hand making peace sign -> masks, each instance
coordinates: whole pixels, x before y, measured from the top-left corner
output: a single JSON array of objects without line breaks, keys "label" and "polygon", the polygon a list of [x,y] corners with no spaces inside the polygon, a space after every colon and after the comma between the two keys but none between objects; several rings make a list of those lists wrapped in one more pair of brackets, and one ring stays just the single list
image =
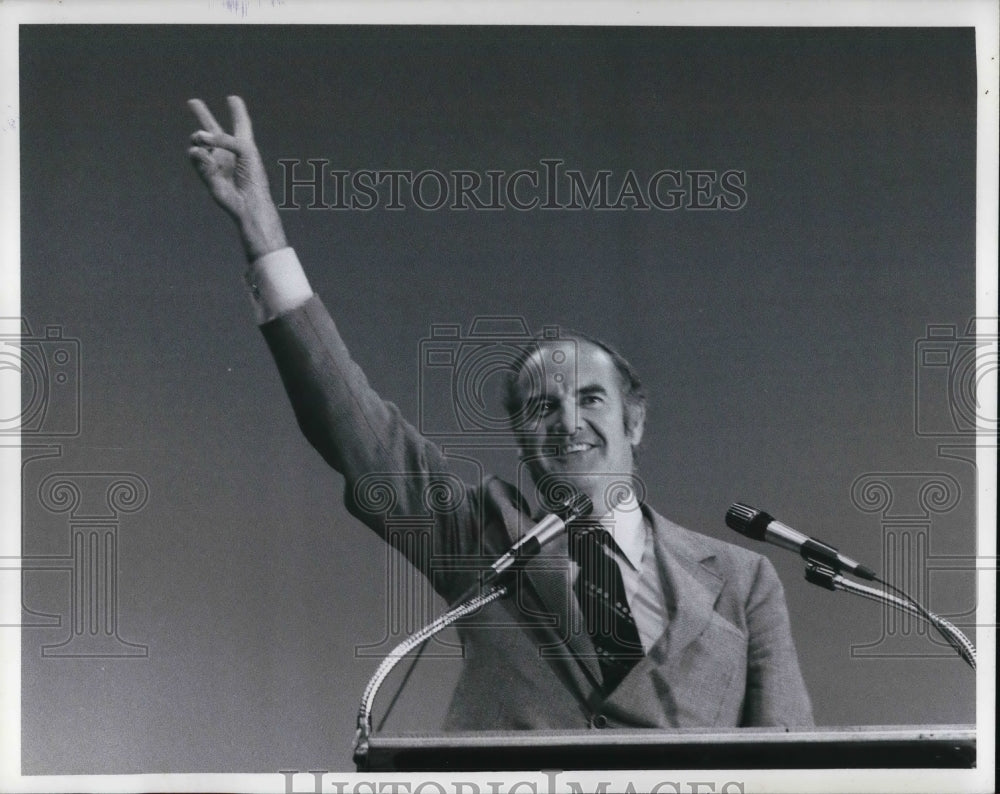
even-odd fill
[{"label": "hand making peace sign", "polygon": [[191,136],[192,145],[188,151],[189,157],[215,201],[232,216],[240,228],[248,259],[252,261],[287,244],[279,215],[270,194],[267,177],[260,154],[254,141],[251,122],[244,102],[238,96],[229,96],[228,101],[233,122],[233,135],[227,134],[216,120],[204,102],[199,99],[191,99],[188,103],[203,128]]}]

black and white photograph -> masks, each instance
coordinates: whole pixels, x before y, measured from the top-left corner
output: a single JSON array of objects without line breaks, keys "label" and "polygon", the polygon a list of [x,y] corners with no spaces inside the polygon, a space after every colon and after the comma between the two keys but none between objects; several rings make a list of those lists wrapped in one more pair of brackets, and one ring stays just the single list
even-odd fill
[{"label": "black and white photograph", "polygon": [[211,0],[194,4],[4,4],[0,352],[2,791],[551,792],[989,791],[994,783],[997,367],[997,7],[995,3],[539,3],[535,6]]}]

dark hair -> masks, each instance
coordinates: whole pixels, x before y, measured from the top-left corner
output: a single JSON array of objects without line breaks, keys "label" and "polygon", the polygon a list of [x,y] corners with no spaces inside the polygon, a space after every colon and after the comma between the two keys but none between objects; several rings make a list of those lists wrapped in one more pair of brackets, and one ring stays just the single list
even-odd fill
[{"label": "dark hair", "polygon": [[[630,432],[645,414],[648,400],[646,391],[634,367],[613,347],[604,341],[585,333],[570,329],[564,329],[554,338],[548,335],[536,337],[539,346],[546,343],[557,343],[561,341],[570,340],[592,344],[609,355],[617,371],[624,405],[624,417],[625,429]],[[537,347],[533,345],[525,345],[507,375],[504,386],[503,405],[511,419],[523,409],[518,391],[518,378],[524,368],[525,364]]]}]

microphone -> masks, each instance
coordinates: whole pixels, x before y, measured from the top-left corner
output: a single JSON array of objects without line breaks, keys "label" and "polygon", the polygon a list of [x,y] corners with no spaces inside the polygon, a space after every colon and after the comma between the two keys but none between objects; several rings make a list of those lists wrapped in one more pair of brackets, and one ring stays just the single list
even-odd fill
[{"label": "microphone", "polygon": [[734,503],[727,512],[725,518],[726,524],[732,529],[752,539],[766,541],[791,551],[799,553],[803,559],[823,564],[837,572],[845,571],[867,580],[877,580],[877,575],[875,571],[842,554],[835,548],[823,542],[805,535],[773,518],[770,514],[741,503]]},{"label": "microphone", "polygon": [[539,522],[525,535],[516,542],[508,551],[495,561],[486,573],[483,584],[487,586],[499,578],[515,565],[521,566],[539,553],[541,549],[565,530],[568,523],[578,518],[587,516],[592,512],[593,506],[591,500],[585,494],[577,493],[564,500],[558,511],[548,515]]}]

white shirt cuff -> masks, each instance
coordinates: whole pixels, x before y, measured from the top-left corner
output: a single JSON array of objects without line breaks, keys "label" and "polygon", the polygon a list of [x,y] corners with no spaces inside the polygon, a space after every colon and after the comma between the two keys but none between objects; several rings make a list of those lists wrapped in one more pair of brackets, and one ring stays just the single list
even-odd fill
[{"label": "white shirt cuff", "polygon": [[247,272],[245,278],[257,324],[262,324],[299,307],[312,297],[313,291],[294,251],[291,246],[268,253],[253,262]]}]

